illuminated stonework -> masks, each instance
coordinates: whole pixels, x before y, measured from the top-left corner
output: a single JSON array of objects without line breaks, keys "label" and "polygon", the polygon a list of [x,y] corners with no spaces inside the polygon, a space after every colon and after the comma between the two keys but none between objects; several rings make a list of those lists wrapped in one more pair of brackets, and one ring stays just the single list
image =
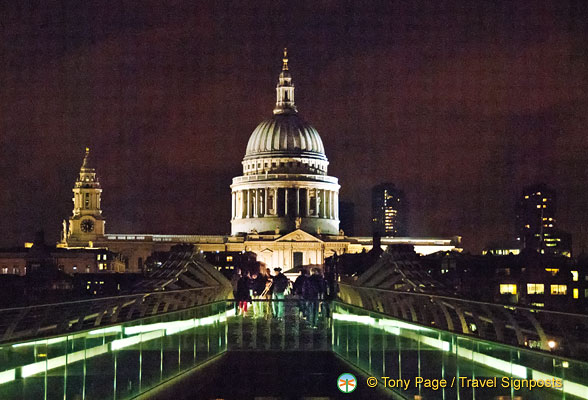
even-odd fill
[{"label": "illuminated stonework", "polygon": [[232,235],[247,233],[286,233],[299,229],[316,234],[339,235],[338,196],[339,186],[337,178],[327,176],[328,159],[325,154],[322,141],[317,131],[300,117],[294,102],[294,87],[288,66],[288,59],[285,51],[282,69],[276,91],[276,105],[271,118],[260,123],[250,137],[243,162],[243,176],[234,178],[231,186],[232,192],[232,206],[231,231]]},{"label": "illuminated stonework", "polygon": [[[126,259],[126,271],[140,273],[146,259],[154,252],[169,251],[174,244],[192,244],[200,252],[252,252],[266,268],[280,267],[286,271],[301,265],[322,265],[332,254],[357,253],[372,249],[372,237],[348,237],[339,231],[338,193],[340,186],[337,179],[327,175],[328,162],[322,141],[317,131],[300,117],[294,102],[294,87],[285,55],[277,89],[276,105],[271,118],[259,124],[250,137],[243,162],[243,175],[234,178],[231,186],[232,200],[231,235],[166,235],[146,233],[136,234],[105,233],[100,201],[101,191],[95,169],[90,167],[88,150],[74,188],[74,210],[68,226],[64,220],[64,232],[59,246],[69,248],[90,247],[107,249],[120,254]],[[459,249],[461,238],[396,238],[382,238],[381,245],[410,244],[421,254]]]},{"label": "illuminated stonework", "polygon": [[69,219],[69,228],[66,221],[63,221],[62,242],[67,243],[85,246],[90,242],[102,237],[105,232],[105,220],[102,215],[101,204],[101,196],[102,190],[96,174],[95,168],[91,166],[90,157],[90,151],[86,147],[86,151],[79,174],[78,178],[73,189],[74,198],[72,199],[74,204],[72,215]]}]

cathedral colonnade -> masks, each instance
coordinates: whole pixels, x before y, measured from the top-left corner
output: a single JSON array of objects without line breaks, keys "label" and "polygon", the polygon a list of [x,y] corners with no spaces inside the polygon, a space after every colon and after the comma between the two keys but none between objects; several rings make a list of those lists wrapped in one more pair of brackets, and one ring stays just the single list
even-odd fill
[{"label": "cathedral colonnade", "polygon": [[232,190],[232,210],[231,219],[270,217],[299,217],[310,218],[315,217],[336,220],[338,219],[338,190],[329,188],[292,186],[286,187],[264,186],[239,189]]}]

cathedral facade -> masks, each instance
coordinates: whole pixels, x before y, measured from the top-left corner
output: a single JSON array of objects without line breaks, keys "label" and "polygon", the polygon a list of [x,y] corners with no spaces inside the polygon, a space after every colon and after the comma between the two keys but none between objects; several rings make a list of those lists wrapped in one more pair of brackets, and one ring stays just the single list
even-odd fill
[{"label": "cathedral facade", "polygon": [[[317,131],[299,115],[294,99],[294,86],[289,68],[287,54],[285,49],[283,62],[276,89],[276,102],[272,117],[260,123],[250,136],[242,163],[244,175],[233,178],[231,186],[231,235],[216,235],[107,234],[100,200],[102,191],[87,148],[73,192],[74,209],[68,221],[64,221],[60,247],[73,248],[104,248],[122,254],[127,260],[127,270],[133,272],[140,271],[145,260],[155,251],[166,251],[177,243],[192,244],[202,252],[254,252],[258,260],[270,268],[280,267],[286,270],[303,265],[320,265],[333,254],[353,253],[371,249],[372,239],[365,237],[347,237],[339,228],[339,179],[327,175],[328,161],[322,141]],[[447,238],[382,238],[382,244],[413,244],[417,252],[426,253],[437,251],[459,249],[461,237]]]}]

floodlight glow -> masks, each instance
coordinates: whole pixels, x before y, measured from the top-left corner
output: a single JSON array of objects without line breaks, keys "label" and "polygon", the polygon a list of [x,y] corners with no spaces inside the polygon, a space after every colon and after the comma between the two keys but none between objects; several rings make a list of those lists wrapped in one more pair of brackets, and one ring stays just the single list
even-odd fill
[{"label": "floodlight glow", "polygon": [[[563,388],[560,389],[554,388],[556,390],[560,390],[567,394],[570,394],[579,398],[584,399],[588,399],[588,386],[576,383],[568,380],[562,379],[563,382]],[[532,370],[532,379],[537,380],[544,380],[561,379],[557,377],[534,370]]]},{"label": "floodlight glow", "polygon": [[11,369],[1,372],[0,373],[0,384],[1,384],[13,381],[15,380],[16,372],[16,370],[15,369]]},{"label": "floodlight glow", "polygon": [[139,343],[149,341],[154,339],[159,338],[164,336],[164,330],[158,330],[122,339],[115,340],[110,343],[111,349],[113,351],[118,350],[129,347]]},{"label": "floodlight glow", "polygon": [[61,356],[30,364],[21,367],[21,376],[24,378],[49,370],[71,364],[81,360],[93,357],[108,352],[108,344],[98,346],[84,350],[81,350]]},{"label": "floodlight glow", "polygon": [[227,320],[226,316],[221,316],[220,314],[207,317],[161,323],[157,323],[137,326],[125,327],[124,332],[125,336],[154,331],[159,330],[165,330],[167,335],[173,334],[196,327],[201,326],[211,325],[217,322],[224,322]]},{"label": "floodlight glow", "polygon": [[225,314],[226,318],[232,317],[236,316],[236,310],[233,308],[226,310]]},{"label": "floodlight glow", "polygon": [[50,345],[63,342],[67,340],[67,336],[63,336],[59,337],[28,342],[20,343],[12,345],[13,348],[23,347],[37,345]]},{"label": "floodlight glow", "polygon": [[88,331],[88,335],[99,335],[109,333],[118,333],[122,332],[122,326],[120,325],[116,325],[118,326],[114,326],[93,330],[89,332]]}]

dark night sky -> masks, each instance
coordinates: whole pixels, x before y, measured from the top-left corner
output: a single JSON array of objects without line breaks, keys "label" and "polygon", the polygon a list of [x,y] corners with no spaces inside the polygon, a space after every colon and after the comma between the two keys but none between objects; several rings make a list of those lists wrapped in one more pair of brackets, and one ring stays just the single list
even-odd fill
[{"label": "dark night sky", "polygon": [[329,174],[340,178],[342,198],[356,203],[358,233],[368,233],[370,186],[391,180],[406,191],[411,207],[410,230],[413,235],[463,235],[466,249],[478,252],[489,241],[506,238],[513,234],[514,202],[524,185],[543,181],[554,186],[559,193],[558,220],[560,227],[572,232],[577,249],[588,236],[588,176],[588,7],[586,1],[485,1],[361,2],[315,1],[306,2],[150,1],[52,1],[4,2],[0,9],[0,245],[21,244],[42,227],[50,240],[57,240],[61,221],[72,213],[71,191],[87,144],[92,148],[103,189],[103,206],[108,232],[191,233],[224,233],[229,231],[231,178],[239,174],[247,140],[257,123],[271,115],[282,47],[288,46],[298,108],[321,134],[330,162]]}]

